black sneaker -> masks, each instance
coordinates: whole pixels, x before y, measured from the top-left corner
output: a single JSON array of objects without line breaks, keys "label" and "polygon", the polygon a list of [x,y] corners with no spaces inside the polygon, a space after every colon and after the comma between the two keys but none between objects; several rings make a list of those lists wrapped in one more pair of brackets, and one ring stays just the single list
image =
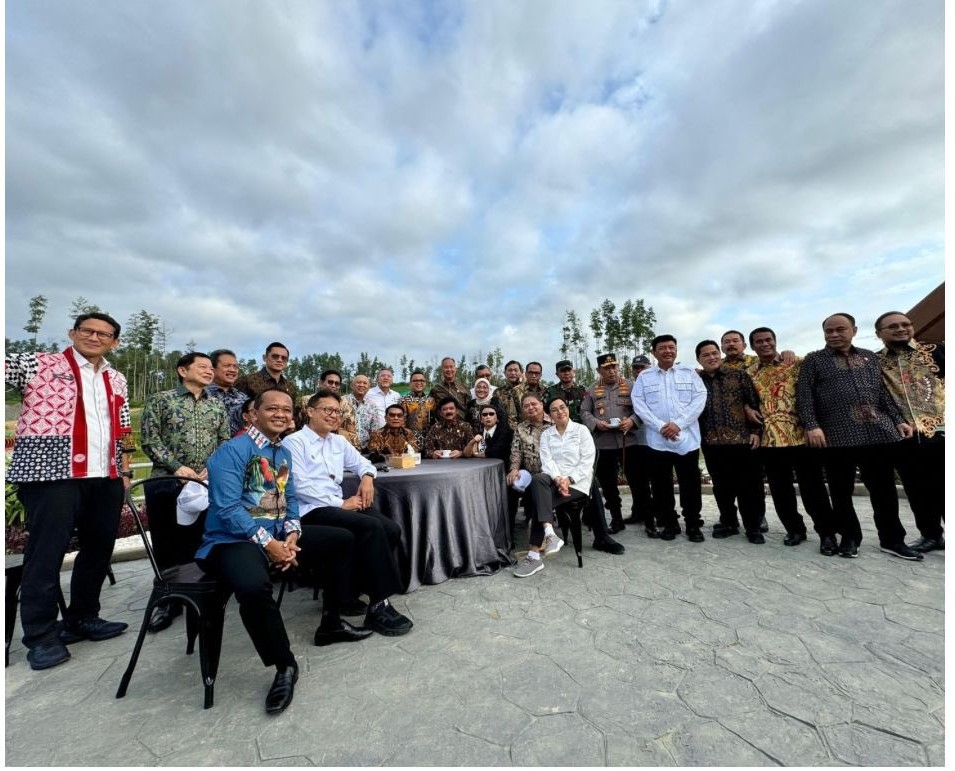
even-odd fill
[{"label": "black sneaker", "polygon": [[67,624],[59,633],[59,639],[66,646],[83,640],[100,641],[114,638],[127,630],[128,624],[121,622],[110,622],[98,617],[94,617],[71,624]]},{"label": "black sneaker", "polygon": [[38,644],[27,651],[27,660],[33,670],[41,670],[51,668],[65,662],[70,659],[71,655],[66,647],[60,642],[55,640]]},{"label": "black sneaker", "polygon": [[936,538],[926,537],[921,537],[917,540],[907,546],[917,552],[924,553],[936,550],[945,550],[944,537],[940,535]]},{"label": "black sneaker", "polygon": [[820,553],[826,556],[833,556],[839,551],[834,536],[822,536],[820,540]]},{"label": "black sneaker", "polygon": [[795,546],[807,540],[807,536],[806,532],[792,532],[787,534],[782,543],[787,546]]},{"label": "black sneaker", "polygon": [[882,552],[888,553],[906,560],[920,561],[924,559],[924,555],[920,552],[906,545],[905,543],[899,542],[900,543],[889,545],[879,545]]},{"label": "black sneaker", "polygon": [[686,535],[689,541],[697,543],[704,542],[705,538],[700,528],[696,527],[687,527],[686,531]]},{"label": "black sneaker", "polygon": [[856,558],[859,554],[859,545],[852,539],[846,538],[844,537],[839,547],[839,556],[845,558]]},{"label": "black sneaker", "polygon": [[764,537],[762,533],[757,530],[757,531],[748,532],[746,533],[748,541],[753,544],[763,544],[766,542]]},{"label": "black sneaker", "polygon": [[674,540],[678,534],[682,532],[679,526],[668,526],[663,528],[659,531],[660,535],[659,536],[661,540],[670,541]]},{"label": "black sneaker", "polygon": [[363,626],[385,636],[399,636],[408,633],[413,626],[413,622],[399,612],[385,600],[376,606],[369,607]]},{"label": "black sneaker", "polygon": [[729,525],[721,523],[718,523],[713,526],[712,535],[713,539],[720,539],[729,537],[734,535],[738,535],[740,531],[738,526]]},{"label": "black sneaker", "polygon": [[596,550],[606,552],[615,555],[623,554],[625,550],[624,546],[610,537],[611,536],[606,536],[594,540],[593,547]]},{"label": "black sneaker", "polygon": [[645,528],[645,532],[648,538],[657,539],[661,537],[661,533],[656,527],[652,526],[648,526]]}]

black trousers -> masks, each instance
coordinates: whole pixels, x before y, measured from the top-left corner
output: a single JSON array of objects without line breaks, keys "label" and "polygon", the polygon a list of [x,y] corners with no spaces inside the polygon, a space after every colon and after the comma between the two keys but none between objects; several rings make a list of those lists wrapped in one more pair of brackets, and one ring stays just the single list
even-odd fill
[{"label": "black trousers", "polygon": [[531,534],[528,543],[533,546],[539,546],[543,543],[544,535],[544,523],[554,524],[556,520],[554,510],[558,504],[589,497],[571,486],[569,497],[560,495],[552,479],[548,474],[542,472],[532,476],[532,481],[528,489],[533,505]]},{"label": "black trousers", "polygon": [[394,555],[394,550],[401,540],[401,527],[373,506],[364,512],[346,511],[337,507],[321,507],[312,510],[301,518],[302,529],[309,530],[316,525],[345,529],[353,535],[354,543],[352,586],[356,592],[367,592],[371,603],[378,602],[400,592],[402,587],[398,569]]},{"label": "black trousers", "polygon": [[651,466],[651,485],[654,514],[658,527],[677,527],[678,523],[673,486],[673,475],[675,470],[679,487],[680,503],[686,528],[698,528],[703,524],[701,516],[702,505],[701,478],[699,467],[699,450],[694,450],[684,455],[650,448]]},{"label": "black trousers", "polygon": [[632,504],[631,513],[638,519],[644,520],[648,526],[654,525],[651,492],[651,449],[645,445],[635,445],[627,448],[627,454],[635,456],[634,480],[627,477],[632,497]]},{"label": "black trousers", "polygon": [[894,463],[905,491],[918,528],[922,536],[936,539],[942,536],[942,522],[944,518],[945,482],[944,457],[944,433],[937,433],[931,437],[918,434],[894,445]]},{"label": "black trousers", "polygon": [[799,488],[799,494],[806,512],[812,520],[815,532],[821,537],[834,536],[836,532],[835,521],[829,495],[826,488],[821,454],[805,445],[789,447],[763,448],[759,451],[769,485],[775,510],[787,533],[806,533],[806,525],[797,508],[796,493],[793,484],[794,475]]},{"label": "black trousers", "polygon": [[202,512],[192,525],[178,525],[176,518],[176,502],[184,484],[171,480],[154,481],[143,484],[151,542],[158,565],[162,570],[176,565],[191,563],[202,541],[206,512]]},{"label": "black trousers", "polygon": [[603,492],[612,521],[622,520],[621,505],[621,497],[617,486],[618,474],[618,467],[622,467],[635,504],[637,499],[638,479],[638,465],[639,457],[637,451],[638,445],[624,448],[604,449],[599,450],[595,471],[595,475]]},{"label": "black trousers", "polygon": [[74,622],[98,616],[100,608],[100,592],[109,567],[119,524],[124,492],[121,479],[88,478],[81,479],[18,484],[18,496],[25,508],[30,536],[27,542],[21,586],[21,617],[24,634],[22,643],[28,648],[55,641],[59,629],[57,600],[62,562],[75,527],[79,542],[79,550],[72,572],[70,599],[65,621]]},{"label": "black trousers", "polygon": [[899,506],[894,477],[893,460],[895,452],[894,444],[856,447],[831,447],[815,451],[823,453],[823,460],[837,530],[845,537],[861,543],[862,535],[860,523],[852,502],[856,467],[870,496],[874,521],[881,545],[894,545],[904,540],[906,532],[899,519]]},{"label": "black trousers", "polygon": [[765,513],[765,501],[762,470],[757,451],[746,445],[704,445],[702,449],[706,465],[712,480],[713,492],[720,514],[720,523],[729,526],[738,527],[737,506],[746,532],[758,532],[761,521]]},{"label": "black trousers", "polygon": [[[588,521],[596,541],[609,536],[607,525],[606,513],[600,488],[595,477],[591,488],[591,514]],[[530,485],[523,494],[509,485],[507,489],[509,522],[512,544],[514,540],[514,531],[517,508],[519,503],[523,501],[525,516],[529,519],[533,519],[532,511],[533,505]]]},{"label": "black trousers", "polygon": [[[217,576],[227,584],[235,595],[243,623],[264,666],[286,667],[295,663],[281,612],[274,598],[272,582],[269,573],[269,562],[262,547],[250,542],[216,544],[205,559],[196,560],[203,570]],[[337,602],[344,602],[348,597],[354,545],[354,538],[348,531],[336,528],[314,526],[303,530],[298,543],[301,548],[298,557],[300,563],[313,567],[322,573],[325,581],[325,612],[334,611]]]}]

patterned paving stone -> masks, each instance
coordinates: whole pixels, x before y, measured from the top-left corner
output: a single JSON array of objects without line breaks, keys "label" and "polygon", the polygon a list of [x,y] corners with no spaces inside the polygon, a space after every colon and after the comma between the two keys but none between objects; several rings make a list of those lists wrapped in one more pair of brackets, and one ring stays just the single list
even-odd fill
[{"label": "patterned paving stone", "polygon": [[858,724],[842,724],[822,727],[821,730],[831,750],[837,758],[854,765],[867,766],[919,765],[926,763],[917,743]]}]

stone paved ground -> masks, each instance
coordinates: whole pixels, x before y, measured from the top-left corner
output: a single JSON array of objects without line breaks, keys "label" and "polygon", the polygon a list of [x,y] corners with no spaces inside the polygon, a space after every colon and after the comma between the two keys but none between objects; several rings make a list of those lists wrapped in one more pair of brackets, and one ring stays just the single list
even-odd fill
[{"label": "stone paved ground", "polygon": [[[261,707],[272,675],[261,667],[231,604],[214,708],[203,711],[197,659],[185,657],[183,622],[148,640],[126,699],[113,698],[147,599],[150,577],[144,560],[116,565],[118,584],[103,591],[105,617],[129,621],[132,632],[108,642],[75,644],[70,663],[43,673],[30,672],[21,645],[15,642],[6,676],[6,763],[13,765],[585,765],[901,765],[944,764],[944,555],[936,552],[917,564],[879,553],[867,500],[856,499],[867,537],[858,560],[822,557],[815,538],[796,548],[782,547],[782,529],[772,518],[766,546],[753,546],[740,537],[702,543],[650,541],[634,526],[619,535],[628,553],[614,558],[585,547],[583,571],[568,548],[547,560],[544,572],[520,581],[508,572],[425,587],[395,602],[416,621],[413,633],[399,639],[374,636],[363,643],[317,649],[309,643],[319,616],[308,589],[287,596],[283,608],[302,672],[292,707],[281,717],[268,718]],[[716,520],[714,502],[707,496],[704,515],[709,524]],[[903,503],[906,529],[916,532]]]}]

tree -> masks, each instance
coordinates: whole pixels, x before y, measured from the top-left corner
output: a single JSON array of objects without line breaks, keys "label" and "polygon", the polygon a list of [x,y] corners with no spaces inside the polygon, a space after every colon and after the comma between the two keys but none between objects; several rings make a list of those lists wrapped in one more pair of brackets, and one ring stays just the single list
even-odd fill
[{"label": "tree", "polygon": [[[641,353],[649,353],[656,317],[652,307],[646,306],[643,299],[625,300],[618,313],[616,304],[608,298],[589,313],[589,327],[593,337],[597,353],[614,352],[621,361]],[[565,313],[561,351],[565,358],[572,357],[576,369],[580,370],[578,379],[589,378],[592,371],[588,355],[588,342],[575,311],[570,310]]]},{"label": "tree", "polygon": [[33,350],[36,350],[37,344],[37,335],[41,327],[46,313],[47,303],[47,298],[42,295],[36,295],[30,299],[29,308],[30,316],[27,324],[23,327],[25,331],[32,335]]},{"label": "tree", "polygon": [[72,302],[70,309],[70,318],[75,320],[79,316],[89,313],[102,312],[99,307],[90,303],[84,296],[79,296]]}]

